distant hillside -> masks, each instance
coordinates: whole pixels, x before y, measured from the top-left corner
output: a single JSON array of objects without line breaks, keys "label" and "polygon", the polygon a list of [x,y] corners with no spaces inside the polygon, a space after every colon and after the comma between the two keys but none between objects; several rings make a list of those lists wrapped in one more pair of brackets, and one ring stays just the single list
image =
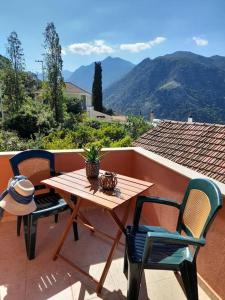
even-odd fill
[{"label": "distant hillside", "polygon": [[152,60],[147,58],[135,67],[123,78],[109,87],[104,92],[104,105],[124,114],[139,114],[140,112],[147,117],[153,109],[156,118],[179,120],[186,120],[188,115],[192,115],[195,121],[221,123],[225,123],[225,57],[218,56],[206,57],[189,52],[175,52],[175,53],[159,57]]},{"label": "distant hillside", "polygon": [[72,71],[67,70],[63,70],[62,74],[63,73],[64,80],[66,81],[70,78],[73,73]]},{"label": "distant hillside", "polygon": [[5,68],[10,64],[9,60],[5,57],[1,55],[0,56],[0,69],[4,69]]},{"label": "distant hillside", "polygon": [[[130,71],[134,66],[131,62],[118,58],[107,57],[107,58],[102,61],[102,71],[103,85],[103,89],[107,88],[110,85],[114,82],[120,79]],[[92,87],[94,72],[94,63],[91,64],[86,66],[82,66],[75,71],[68,80],[69,81],[75,84],[88,91],[91,91]]]}]

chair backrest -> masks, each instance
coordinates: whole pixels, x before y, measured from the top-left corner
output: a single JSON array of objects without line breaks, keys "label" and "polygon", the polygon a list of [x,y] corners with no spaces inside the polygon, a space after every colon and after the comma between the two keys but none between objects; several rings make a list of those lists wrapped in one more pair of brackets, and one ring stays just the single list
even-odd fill
[{"label": "chair backrest", "polygon": [[209,228],[218,211],[222,206],[222,196],[220,191],[216,184],[210,180],[206,179],[198,178],[190,181],[185,194],[180,211],[178,220],[177,229],[179,232],[183,231],[189,236],[197,238],[205,238],[206,235]]},{"label": "chair backrest", "polygon": [[10,162],[14,175],[23,175],[27,177],[34,185],[36,190],[44,188],[44,185],[40,184],[41,180],[46,179],[55,175],[55,167],[54,154],[44,150],[27,150],[14,155],[10,160]]}]

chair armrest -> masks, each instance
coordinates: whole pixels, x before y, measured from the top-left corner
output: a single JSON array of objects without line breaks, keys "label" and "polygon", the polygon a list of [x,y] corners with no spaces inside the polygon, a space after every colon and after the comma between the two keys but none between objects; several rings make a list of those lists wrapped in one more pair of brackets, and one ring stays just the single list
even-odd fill
[{"label": "chair armrest", "polygon": [[193,237],[178,235],[179,234],[170,233],[164,232],[166,233],[152,232],[148,232],[146,237],[144,250],[142,259],[143,263],[146,262],[146,261],[151,253],[152,247],[155,242],[170,244],[173,244],[187,246],[191,245],[196,246],[204,246],[205,244],[205,240],[204,238],[200,238],[198,239]]},{"label": "chair armrest", "polygon": [[205,244],[205,239],[203,238],[196,238],[188,236],[184,236],[172,233],[164,232],[148,232],[147,235],[147,239],[151,240],[153,242],[157,241],[162,242],[162,241],[166,243],[173,244],[189,245],[198,246],[204,246]]},{"label": "chair armrest", "polygon": [[177,202],[176,201],[163,198],[158,197],[142,196],[138,196],[137,198],[135,210],[134,215],[133,225],[137,227],[139,223],[142,210],[143,204],[146,203],[154,203],[166,205],[175,207],[179,210],[181,205]]}]

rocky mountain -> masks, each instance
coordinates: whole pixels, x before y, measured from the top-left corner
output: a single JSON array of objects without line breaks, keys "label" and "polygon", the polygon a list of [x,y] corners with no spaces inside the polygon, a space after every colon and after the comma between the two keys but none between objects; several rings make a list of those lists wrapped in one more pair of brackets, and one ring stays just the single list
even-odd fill
[{"label": "rocky mountain", "polygon": [[[117,57],[113,58],[112,57],[108,57],[101,62],[102,66],[102,79],[103,89],[107,88],[109,86],[114,82],[120,79],[131,70],[134,66],[131,62],[122,59]],[[94,72],[94,63],[91,64],[86,66],[82,66],[77,69],[71,76],[68,80],[69,81],[75,84],[88,91],[91,91],[92,87]]]},{"label": "rocky mountain", "polygon": [[140,111],[144,116],[149,117],[150,112],[153,110],[157,118],[179,120],[186,120],[188,115],[192,115],[195,121],[204,122],[225,123],[225,57],[219,56],[206,57],[189,52],[180,51],[153,59],[147,58],[136,66],[126,75],[120,80],[116,82],[104,91],[104,105],[107,107],[124,114],[140,114]]},{"label": "rocky mountain", "polygon": [[[72,71],[67,70],[63,70],[62,73],[64,80],[65,81],[67,81],[73,73]],[[37,76],[39,80],[43,80],[43,76],[42,73],[37,73]]]},{"label": "rocky mountain", "polygon": [[63,73],[64,80],[66,81],[70,78],[73,73],[72,71],[67,70],[63,70],[62,75]]}]

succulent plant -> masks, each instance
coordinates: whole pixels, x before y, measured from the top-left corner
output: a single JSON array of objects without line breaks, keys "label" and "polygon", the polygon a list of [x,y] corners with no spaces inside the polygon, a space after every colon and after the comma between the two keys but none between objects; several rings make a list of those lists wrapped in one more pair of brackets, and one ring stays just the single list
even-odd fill
[{"label": "succulent plant", "polygon": [[104,154],[105,153],[101,153],[101,147],[95,145],[91,145],[89,149],[85,148],[83,150],[85,151],[82,153],[81,154],[86,161],[94,163],[99,162],[101,158]]}]

